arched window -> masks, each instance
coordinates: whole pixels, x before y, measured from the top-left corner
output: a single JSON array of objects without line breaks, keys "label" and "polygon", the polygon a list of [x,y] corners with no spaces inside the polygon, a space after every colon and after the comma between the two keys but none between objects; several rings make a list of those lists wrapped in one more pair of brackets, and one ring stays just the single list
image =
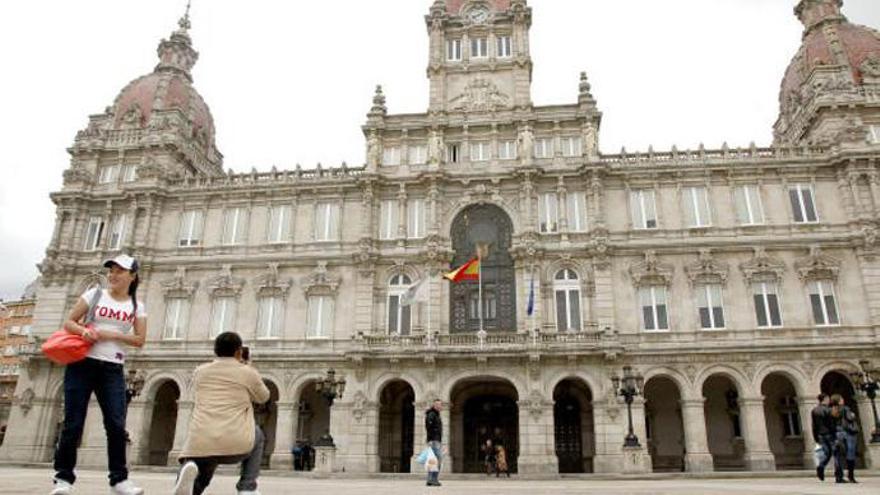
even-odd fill
[{"label": "arched window", "polygon": [[577,274],[571,269],[566,268],[557,272],[555,276],[553,285],[555,297],[557,332],[574,331],[578,331],[582,330],[580,308],[580,287]]},{"label": "arched window", "polygon": [[388,330],[389,334],[409,335],[411,330],[411,313],[409,305],[405,306],[401,305],[401,300],[403,296],[407,291],[412,283],[411,279],[406,274],[399,274],[392,277],[389,284],[388,293]]}]

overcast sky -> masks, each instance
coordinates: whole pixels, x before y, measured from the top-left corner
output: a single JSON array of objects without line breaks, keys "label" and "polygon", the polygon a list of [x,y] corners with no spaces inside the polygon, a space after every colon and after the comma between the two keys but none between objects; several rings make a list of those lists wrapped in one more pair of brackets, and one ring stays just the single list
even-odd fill
[{"label": "overcast sky", "polygon": [[[778,87],[785,69],[800,43],[802,28],[792,12],[796,0],[532,0],[533,101],[538,105],[576,102],[579,71],[587,71],[604,118],[599,140],[603,153],[634,150],[696,147],[702,141],[708,147],[770,144],[778,107]],[[365,144],[360,130],[376,84],[384,85],[390,113],[422,112],[427,108],[427,36],[424,18],[433,0],[238,1],[194,0],[191,35],[201,57],[194,70],[195,84],[214,113],[218,146],[225,156],[224,167],[238,171],[315,165],[362,164]],[[41,260],[53,228],[55,210],[47,194],[60,189],[75,131],[85,127],[88,114],[100,113],[129,81],[154,69],[158,40],[169,35],[184,11],[185,0],[29,0],[0,2],[0,49],[3,67],[0,89],[0,298],[14,299],[37,274],[34,264]],[[880,28],[880,3],[876,0],[845,0],[844,13],[854,22]]]}]

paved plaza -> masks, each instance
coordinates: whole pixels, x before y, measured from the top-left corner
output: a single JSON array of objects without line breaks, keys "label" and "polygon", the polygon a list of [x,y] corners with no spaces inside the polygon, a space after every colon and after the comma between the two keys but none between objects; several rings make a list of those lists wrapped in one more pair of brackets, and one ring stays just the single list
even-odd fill
[{"label": "paved plaza", "polygon": [[[591,493],[600,494],[675,495],[735,495],[784,494],[812,495],[845,493],[849,495],[875,495],[880,493],[880,477],[865,475],[858,485],[836,485],[832,482],[820,482],[813,478],[786,477],[752,478],[739,475],[728,479],[686,479],[667,477],[659,477],[652,479],[629,479],[623,478],[592,480],[584,478],[543,481],[510,479],[489,479],[469,477],[446,480],[441,488],[428,488],[419,480],[411,478],[364,478],[318,479],[269,475],[261,479],[260,490],[263,495],[301,494],[314,495],[347,495],[380,494],[384,495],[445,494],[505,495],[516,494],[541,495],[562,495]],[[0,467],[0,492],[7,495],[44,494],[50,491],[51,470],[47,468],[24,468]],[[169,494],[172,484],[173,474],[150,472],[133,472],[132,479],[145,488],[146,494]],[[105,473],[100,471],[79,471],[76,494],[91,495],[108,493]],[[234,494],[235,477],[227,474],[217,477],[205,495],[219,495]]]}]

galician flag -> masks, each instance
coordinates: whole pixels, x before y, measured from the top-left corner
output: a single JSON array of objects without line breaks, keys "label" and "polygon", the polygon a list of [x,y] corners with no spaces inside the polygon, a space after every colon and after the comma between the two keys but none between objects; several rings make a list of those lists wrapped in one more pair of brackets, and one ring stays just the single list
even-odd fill
[{"label": "galician flag", "polygon": [[414,284],[401,296],[400,303],[401,306],[408,306],[416,302],[424,302],[428,300],[428,288],[425,282],[428,279],[424,277]]},{"label": "galician flag", "polygon": [[480,258],[473,258],[458,268],[448,273],[444,274],[444,278],[452,282],[460,282],[466,280],[479,280],[480,262]]}]

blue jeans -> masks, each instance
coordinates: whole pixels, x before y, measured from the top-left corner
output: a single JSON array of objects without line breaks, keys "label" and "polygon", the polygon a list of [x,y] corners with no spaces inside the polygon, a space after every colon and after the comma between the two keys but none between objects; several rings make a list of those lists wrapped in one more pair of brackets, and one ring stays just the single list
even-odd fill
[{"label": "blue jeans", "polygon": [[440,469],[442,468],[442,441],[431,441],[427,444],[432,450],[438,461],[438,471],[434,472],[428,471],[427,477],[428,481],[438,481]]},{"label": "blue jeans", "polygon": [[192,461],[198,466],[198,475],[194,483],[193,495],[201,495],[210,483],[219,464],[236,464],[241,463],[240,478],[236,485],[237,491],[255,491],[257,487],[257,478],[259,477],[265,441],[265,437],[258,425],[255,430],[255,440],[254,445],[250,453],[233,456],[219,456],[192,458],[180,458],[180,464]]},{"label": "blue jeans", "polygon": [[73,484],[76,479],[74,471],[77,459],[77,450],[81,439],[91,394],[95,394],[102,412],[104,426],[107,438],[107,453],[110,485],[112,486],[128,478],[125,426],[126,414],[126,388],[123,370],[123,365],[87,358],[78,362],[66,366],[64,380],[64,420],[62,430],[55,453],[54,466],[56,473],[55,477]]},{"label": "blue jeans", "polygon": [[846,433],[846,461],[855,461],[857,457],[858,433],[853,434],[849,433]]}]

